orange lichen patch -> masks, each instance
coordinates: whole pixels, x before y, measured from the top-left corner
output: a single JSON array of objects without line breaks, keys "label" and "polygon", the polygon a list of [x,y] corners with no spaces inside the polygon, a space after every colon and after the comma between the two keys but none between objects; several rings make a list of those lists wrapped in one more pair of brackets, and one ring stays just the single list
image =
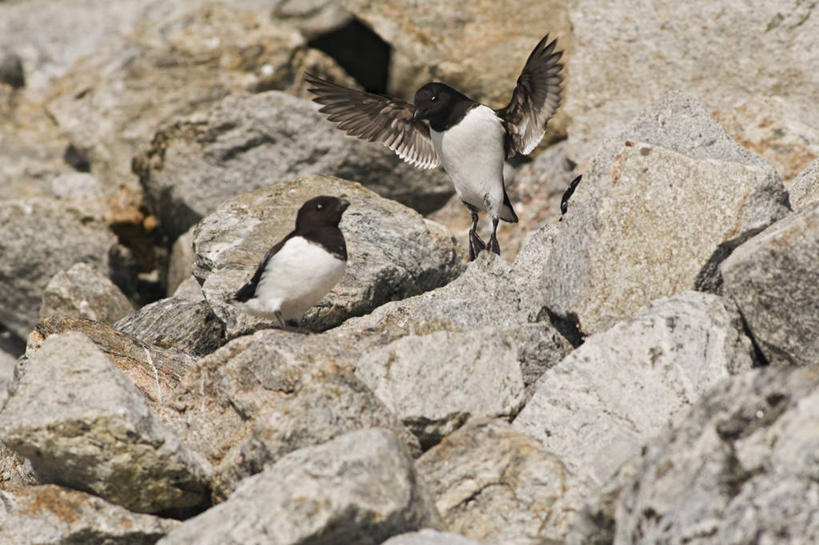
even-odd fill
[{"label": "orange lichen patch", "polygon": [[73,524],[79,520],[81,513],[81,508],[76,503],[72,493],[51,485],[45,485],[40,487],[29,489],[22,489],[17,492],[17,497],[24,501],[24,498],[30,500],[30,504],[22,510],[22,515],[29,515],[45,513],[50,513],[61,521],[69,525]]}]

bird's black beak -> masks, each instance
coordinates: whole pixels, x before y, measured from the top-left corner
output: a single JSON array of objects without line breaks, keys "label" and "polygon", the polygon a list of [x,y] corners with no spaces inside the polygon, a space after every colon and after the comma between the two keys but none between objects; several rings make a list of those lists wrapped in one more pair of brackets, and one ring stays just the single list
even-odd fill
[{"label": "bird's black beak", "polygon": [[338,206],[339,212],[343,213],[350,205],[350,202],[345,199],[341,199]]},{"label": "bird's black beak", "polygon": [[413,114],[413,120],[422,120],[426,118],[425,116],[425,112],[421,109],[416,107]]}]

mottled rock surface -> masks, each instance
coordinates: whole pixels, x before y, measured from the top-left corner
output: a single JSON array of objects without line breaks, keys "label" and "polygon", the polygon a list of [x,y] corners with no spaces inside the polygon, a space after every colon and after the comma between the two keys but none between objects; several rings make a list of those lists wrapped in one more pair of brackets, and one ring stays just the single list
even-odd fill
[{"label": "mottled rock surface", "polygon": [[178,525],[178,521],[160,518],[150,515],[133,513],[119,506],[111,504],[98,497],[53,485],[44,485],[24,489],[0,490],[0,541],[7,545],[64,544],[81,543],[85,545],[152,545]]},{"label": "mottled rock surface", "polygon": [[571,199],[569,211],[560,225],[542,275],[545,301],[553,313],[577,321],[585,334],[602,331],[620,319],[626,318],[649,301],[693,288],[699,274],[722,243],[757,232],[787,213],[787,195],[772,165],[736,144],[695,99],[679,93],[671,93],[639,115],[625,131],[602,147]]},{"label": "mottled rock surface", "polygon": [[73,318],[81,318],[112,323],[135,311],[132,304],[122,292],[108,277],[87,263],[77,263],[67,270],[57,273],[49,282],[45,288],[39,314],[41,320],[53,314],[59,314]]},{"label": "mottled rock surface", "polygon": [[116,329],[142,342],[161,347],[182,350],[196,356],[210,354],[225,342],[224,326],[205,301],[192,301],[182,297],[169,297],[144,306],[138,311],[118,321],[115,325]]},{"label": "mottled rock surface", "polygon": [[172,402],[164,414],[168,423],[186,443],[208,458],[215,468],[213,483],[217,500],[228,496],[243,478],[261,471],[292,451],[322,443],[347,432],[373,427],[390,428],[415,455],[420,452],[416,439],[350,370],[338,367],[336,363],[355,354],[351,347],[322,335],[306,335],[272,329],[236,339],[213,354],[199,361],[197,367],[188,372],[173,395]]},{"label": "mottled rock surface", "polygon": [[709,392],[678,425],[651,442],[640,456],[636,473],[624,488],[617,506],[615,544],[679,543],[733,545],[752,543],[798,544],[815,542],[819,537],[819,523],[814,515],[819,507],[819,486],[812,477],[817,471],[816,451],[819,444],[819,376],[815,367],[763,368],[728,379]]},{"label": "mottled rock surface", "polygon": [[738,315],[726,308],[717,296],[695,292],[687,292],[676,296],[655,301],[638,312],[632,320],[621,322],[605,332],[593,335],[541,378],[533,397],[514,421],[515,428],[537,439],[549,450],[558,455],[571,470],[599,484],[604,483],[624,461],[639,453],[641,445],[683,414],[712,386],[730,374],[749,370],[752,364],[752,348],[750,340],[741,333],[741,321]]},{"label": "mottled rock surface", "polygon": [[115,238],[101,217],[92,214],[88,215],[73,205],[52,200],[34,199],[26,200],[0,201],[0,230],[16,235],[0,239],[0,323],[24,339],[37,321],[43,291],[53,276],[79,262],[91,264],[105,272],[109,272],[109,252],[115,244]]},{"label": "mottled rock surface", "polygon": [[667,91],[682,89],[704,101],[732,136],[749,149],[771,161],[785,180],[790,179],[819,154],[819,111],[815,106],[819,74],[819,58],[813,53],[819,45],[819,22],[814,4],[777,0],[756,7],[740,2],[713,4],[698,2],[668,4],[662,1],[605,3],[594,0],[571,0],[568,4],[574,44],[567,84],[566,112],[572,120],[569,141],[573,160],[584,164],[592,158],[601,143],[619,133],[623,125]]},{"label": "mottled rock surface", "polygon": [[819,270],[819,202],[815,202],[771,226],[739,247],[721,265],[725,293],[736,302],[757,344],[769,362],[775,364],[816,365],[819,361]]},{"label": "mottled rock surface", "polygon": [[480,416],[514,416],[524,404],[524,384],[515,346],[519,341],[514,332],[502,332],[488,328],[465,332],[438,331],[422,336],[406,336],[363,356],[356,366],[356,374],[404,423],[419,439],[424,447],[435,444],[470,418]]},{"label": "mottled rock surface", "polygon": [[259,475],[250,478],[224,503],[197,517],[188,520],[161,541],[161,545],[186,544],[192,543],[228,545],[338,543],[354,543],[364,545],[378,545],[390,536],[427,527],[436,528],[440,526],[439,517],[425,488],[416,475],[411,459],[397,438],[388,431],[376,428],[347,434],[324,444],[295,451]]},{"label": "mottled rock surface", "polygon": [[435,210],[453,193],[451,183],[442,170],[424,171],[411,167],[383,146],[347,136],[317,112],[319,106],[307,100],[273,91],[254,95],[231,95],[208,111],[163,127],[154,138],[150,149],[135,160],[135,169],[152,207],[160,218],[163,228],[172,240],[231,197],[300,177],[319,174],[331,175],[359,182],[385,197],[395,199],[423,211]]},{"label": "mottled rock surface", "polygon": [[447,529],[486,544],[531,545],[562,541],[591,490],[566,469],[558,457],[545,450],[537,441],[513,429],[507,422],[501,420],[477,419],[471,421],[424,454],[416,463],[417,470],[427,483]]},{"label": "mottled rock surface", "polygon": [[794,210],[799,210],[806,207],[814,202],[819,201],[819,158],[813,162],[798,175],[791,185],[789,191],[790,203]]},{"label": "mottled rock surface", "polygon": [[[20,456],[15,452],[0,442],[0,490],[13,489],[35,486],[42,483],[40,478],[33,468],[29,460]],[[0,399],[0,406],[4,405],[5,401]]]},{"label": "mottled rock surface", "polygon": [[0,415],[0,440],[18,453],[30,459],[37,472],[50,482],[57,481],[88,491],[136,512],[155,512],[198,507],[206,502],[205,465],[150,414],[143,395],[123,373],[86,337],[78,333],[52,336],[31,356]]},{"label": "mottled rock surface", "polygon": [[334,195],[352,202],[342,219],[340,227],[345,236],[348,258],[346,271],[342,279],[324,299],[307,312],[302,322],[303,327],[314,330],[335,326],[351,316],[361,315],[386,302],[411,296],[446,284],[461,272],[462,264],[455,251],[453,238],[443,227],[425,220],[415,212],[395,202],[384,199],[355,183],[327,176],[312,176],[247,193],[226,202],[197,226],[194,243],[195,261],[193,273],[202,284],[205,297],[218,317],[225,323],[228,338],[263,327],[270,327],[272,323],[245,313],[233,303],[232,296],[252,275],[269,248],[294,229],[297,211],[306,200],[319,195]]}]

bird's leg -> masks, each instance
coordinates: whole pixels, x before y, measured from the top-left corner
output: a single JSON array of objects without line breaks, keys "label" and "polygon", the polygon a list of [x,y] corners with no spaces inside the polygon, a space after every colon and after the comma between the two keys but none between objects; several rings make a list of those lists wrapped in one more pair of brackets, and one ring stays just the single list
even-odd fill
[{"label": "bird's leg", "polygon": [[491,236],[489,240],[488,247],[489,251],[496,253],[498,255],[500,255],[500,250],[496,235],[496,233],[499,221],[499,218],[493,216],[492,221],[492,232]]},{"label": "bird's leg", "polygon": [[472,220],[472,225],[469,232],[469,260],[471,261],[475,260],[479,252],[486,248],[484,241],[478,236],[477,231],[478,216],[477,209],[465,203],[470,212]]},{"label": "bird's leg", "polygon": [[286,323],[280,310],[276,310],[278,311],[275,311],[275,316],[278,322],[279,328],[284,330],[288,329],[288,327]]}]

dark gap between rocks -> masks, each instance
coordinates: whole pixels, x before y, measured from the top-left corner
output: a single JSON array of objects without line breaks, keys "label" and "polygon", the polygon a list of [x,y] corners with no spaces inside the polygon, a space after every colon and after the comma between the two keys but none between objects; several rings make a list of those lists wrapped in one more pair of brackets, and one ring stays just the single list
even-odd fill
[{"label": "dark gap between rocks", "polygon": [[352,19],[349,23],[310,40],[307,46],[320,50],[333,58],[349,74],[359,82],[369,92],[382,94],[386,92],[392,51],[391,46],[358,19]]}]

